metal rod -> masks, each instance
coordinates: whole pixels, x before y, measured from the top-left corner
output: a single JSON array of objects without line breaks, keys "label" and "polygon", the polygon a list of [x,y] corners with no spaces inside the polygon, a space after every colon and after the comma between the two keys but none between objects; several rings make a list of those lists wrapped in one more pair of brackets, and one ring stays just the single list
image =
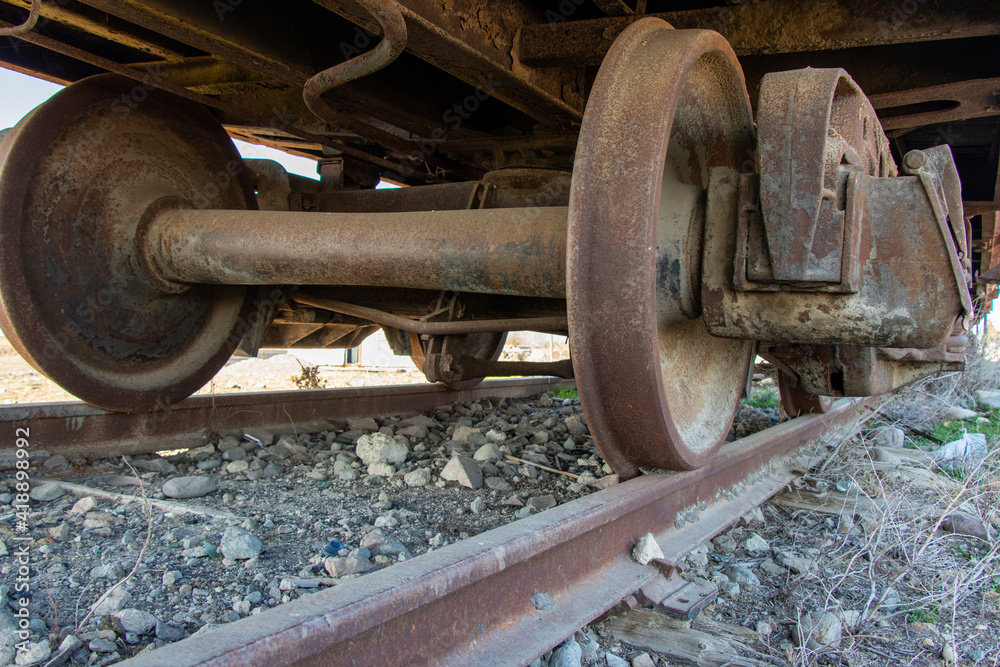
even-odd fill
[{"label": "metal rod", "polygon": [[35,26],[40,16],[41,6],[41,0],[32,0],[28,16],[22,24],[14,26],[0,28],[0,37],[7,36],[15,36],[24,34],[30,32]]},{"label": "metal rod", "polygon": [[564,330],[568,328],[567,316],[493,319],[441,322],[425,322],[404,317],[376,309],[305,294],[296,294],[291,298],[298,303],[368,320],[404,331],[418,334],[435,335],[456,335],[478,333],[520,331],[543,331]]},{"label": "metal rod", "polygon": [[141,234],[140,253],[157,278],[174,284],[319,285],[394,287],[565,299],[565,272],[567,207],[535,207],[521,208],[393,213],[337,213],[168,209],[156,214]]}]

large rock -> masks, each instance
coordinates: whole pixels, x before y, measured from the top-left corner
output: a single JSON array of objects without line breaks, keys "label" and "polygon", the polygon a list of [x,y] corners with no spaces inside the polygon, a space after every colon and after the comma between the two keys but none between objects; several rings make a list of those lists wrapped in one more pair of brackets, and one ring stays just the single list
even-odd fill
[{"label": "large rock", "polygon": [[482,487],[483,481],[482,471],[479,463],[473,459],[465,456],[455,455],[444,468],[441,473],[441,479],[448,481],[454,481],[463,486],[474,489],[478,489]]},{"label": "large rock", "polygon": [[903,430],[897,427],[889,427],[881,428],[875,437],[875,443],[877,446],[896,449],[903,448],[905,444],[905,434]]},{"label": "large rock", "polygon": [[407,473],[406,473],[403,478],[406,485],[410,487],[423,487],[430,483],[431,479],[431,471],[425,468],[420,468]]},{"label": "large rock", "polygon": [[473,458],[477,461],[483,462],[494,461],[498,460],[502,458],[502,454],[497,446],[494,442],[489,442],[489,443],[482,445],[475,453]]},{"label": "large rock", "polygon": [[383,462],[395,464],[404,462],[409,452],[409,448],[406,444],[383,433],[377,432],[362,436],[358,441],[356,451],[358,456],[365,464],[369,466],[377,462]]},{"label": "large rock", "polygon": [[343,558],[331,557],[324,560],[324,566],[327,571],[332,577],[337,578],[353,574],[358,574],[366,572],[372,569],[373,565],[367,559],[352,557]]},{"label": "large rock", "polygon": [[979,413],[975,411],[960,407],[951,407],[944,413],[943,418],[946,421],[959,421],[977,418]]},{"label": "large rock", "polygon": [[223,536],[220,545],[220,550],[227,559],[234,560],[246,560],[254,558],[260,555],[263,546],[262,541],[238,526],[228,526]]},{"label": "large rock", "polygon": [[141,635],[146,633],[153,629],[157,623],[157,618],[145,611],[132,608],[123,609],[113,614],[125,632]]},{"label": "large rock", "polygon": [[826,649],[839,649],[842,641],[842,621],[835,613],[814,612],[802,617],[796,628],[796,638],[798,644],[814,651],[818,651]]},{"label": "large rock", "polygon": [[185,476],[171,479],[164,483],[162,490],[165,496],[173,498],[186,499],[201,497],[213,492],[217,489],[217,485],[210,477],[204,476]]},{"label": "large rock", "polygon": [[947,443],[932,452],[932,456],[942,468],[953,471],[974,469],[982,463],[988,455],[989,451],[987,445],[985,433],[966,433],[960,439]]},{"label": "large rock", "polygon": [[632,555],[635,560],[642,565],[646,565],[654,559],[662,559],[664,555],[655,538],[650,532],[641,537],[635,547],[633,548]]},{"label": "large rock", "polygon": [[565,642],[553,651],[552,655],[549,662],[549,667],[580,667],[582,659],[582,647],[572,637]]},{"label": "large rock", "polygon": [[977,406],[982,409],[995,409],[1000,408],[1000,391],[996,390],[978,390],[974,393]]},{"label": "large rock", "polygon": [[51,648],[47,639],[42,639],[41,641],[27,644],[27,649],[22,651],[17,651],[16,655],[15,664],[20,666],[35,665],[47,661],[51,655]]},{"label": "large rock", "polygon": [[375,529],[365,535],[360,542],[360,547],[369,550],[371,554],[387,556],[398,556],[402,554],[405,558],[410,558],[410,553],[406,547],[398,540],[387,535],[381,529]]},{"label": "large rock", "polygon": [[30,499],[40,502],[48,502],[59,498],[65,495],[66,491],[57,483],[47,483],[34,487],[30,492]]}]

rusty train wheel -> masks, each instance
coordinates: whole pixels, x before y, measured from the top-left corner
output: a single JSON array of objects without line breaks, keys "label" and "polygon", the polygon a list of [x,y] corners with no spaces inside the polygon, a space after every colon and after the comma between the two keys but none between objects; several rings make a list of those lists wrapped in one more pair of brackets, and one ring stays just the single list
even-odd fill
[{"label": "rusty train wheel", "polygon": [[120,412],[157,409],[187,397],[211,378],[239,343],[241,319],[245,314],[245,287],[159,286],[140,265],[133,250],[139,228],[160,206],[243,209],[256,207],[237,151],[221,126],[203,108],[110,74],[84,80],[63,90],[23,119],[0,143],[0,327],[14,346],[35,368],[84,401]]},{"label": "rusty train wheel", "polygon": [[806,414],[825,414],[832,408],[834,397],[816,395],[805,390],[798,384],[793,385],[794,380],[784,373],[779,371],[777,377],[777,381],[782,409],[791,418]]},{"label": "rusty train wheel", "polygon": [[753,136],[749,102],[740,67],[728,43],[714,31],[676,30],[657,18],[637,20],[619,36],[601,66],[584,116],[573,175],[570,203],[567,272],[570,337],[575,373],[588,423],[603,456],[620,475],[634,476],[640,467],[689,470],[706,464],[723,443],[735,413],[751,355],[751,343],[710,337],[701,318],[700,283],[705,194],[710,167],[739,167],[752,158]]},{"label": "rusty train wheel", "polygon": [[[464,347],[464,354],[482,360],[497,361],[502,353],[507,337],[507,333],[481,333],[467,335]],[[419,335],[410,333],[411,353],[410,357],[418,369],[422,369],[425,361],[425,342]],[[476,386],[482,382],[484,378],[472,378],[442,384],[454,389],[466,389]]]}]

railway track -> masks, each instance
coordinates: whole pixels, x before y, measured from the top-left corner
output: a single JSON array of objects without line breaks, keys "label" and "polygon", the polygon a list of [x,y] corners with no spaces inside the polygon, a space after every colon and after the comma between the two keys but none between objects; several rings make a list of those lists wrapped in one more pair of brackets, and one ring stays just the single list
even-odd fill
[{"label": "railway track", "polygon": [[467,389],[450,389],[441,385],[414,385],[226,394],[193,397],[162,411],[135,413],[110,412],[79,402],[59,402],[17,405],[0,408],[0,424],[10,432],[19,427],[30,427],[34,442],[45,444],[38,447],[54,454],[62,454],[69,459],[136,454],[201,446],[210,439],[228,435],[241,435],[247,429],[266,429],[276,433],[325,429],[330,418],[342,419],[423,410],[450,403],[488,398],[524,397],[566,385],[567,381],[551,378],[525,378],[489,381]]},{"label": "railway track", "polygon": [[[680,577],[684,557],[786,486],[795,475],[810,468],[810,459],[846,437],[869,412],[865,408],[872,398],[838,401],[827,414],[803,416],[726,445],[709,465],[696,471],[645,474],[618,485],[388,568],[133,658],[128,665],[421,664],[495,664],[498,654],[509,664],[526,664],[609,610],[648,605],[681,617],[691,617],[714,598],[716,591],[689,584]],[[137,453],[172,447],[201,445],[205,436],[204,417],[217,415],[212,429],[287,426],[286,411],[302,424],[321,425],[324,419],[422,410],[451,401],[534,394],[559,383],[550,379],[493,381],[461,392],[413,386],[217,397],[213,414],[210,397],[190,399],[158,416],[109,413],[73,404],[34,405],[5,410],[5,420],[12,425],[31,424],[35,445],[72,456]],[[631,555],[638,538],[652,532],[664,556],[642,566]],[[99,443],[101,432],[118,439]]]}]

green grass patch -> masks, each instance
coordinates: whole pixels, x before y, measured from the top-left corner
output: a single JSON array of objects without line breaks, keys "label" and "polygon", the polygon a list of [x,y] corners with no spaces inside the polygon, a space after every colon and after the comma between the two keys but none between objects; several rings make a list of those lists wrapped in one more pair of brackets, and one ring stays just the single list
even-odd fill
[{"label": "green grass patch", "polygon": [[558,387],[551,393],[555,398],[564,399],[579,399],[579,393],[576,387]]},{"label": "green grass patch", "polygon": [[936,623],[940,617],[940,612],[936,605],[929,605],[926,607],[916,609],[908,613],[909,621],[912,623]]},{"label": "green grass patch", "polygon": [[745,403],[759,409],[774,409],[778,408],[780,401],[779,397],[776,391],[770,390],[752,392],[751,395],[745,399]]}]

